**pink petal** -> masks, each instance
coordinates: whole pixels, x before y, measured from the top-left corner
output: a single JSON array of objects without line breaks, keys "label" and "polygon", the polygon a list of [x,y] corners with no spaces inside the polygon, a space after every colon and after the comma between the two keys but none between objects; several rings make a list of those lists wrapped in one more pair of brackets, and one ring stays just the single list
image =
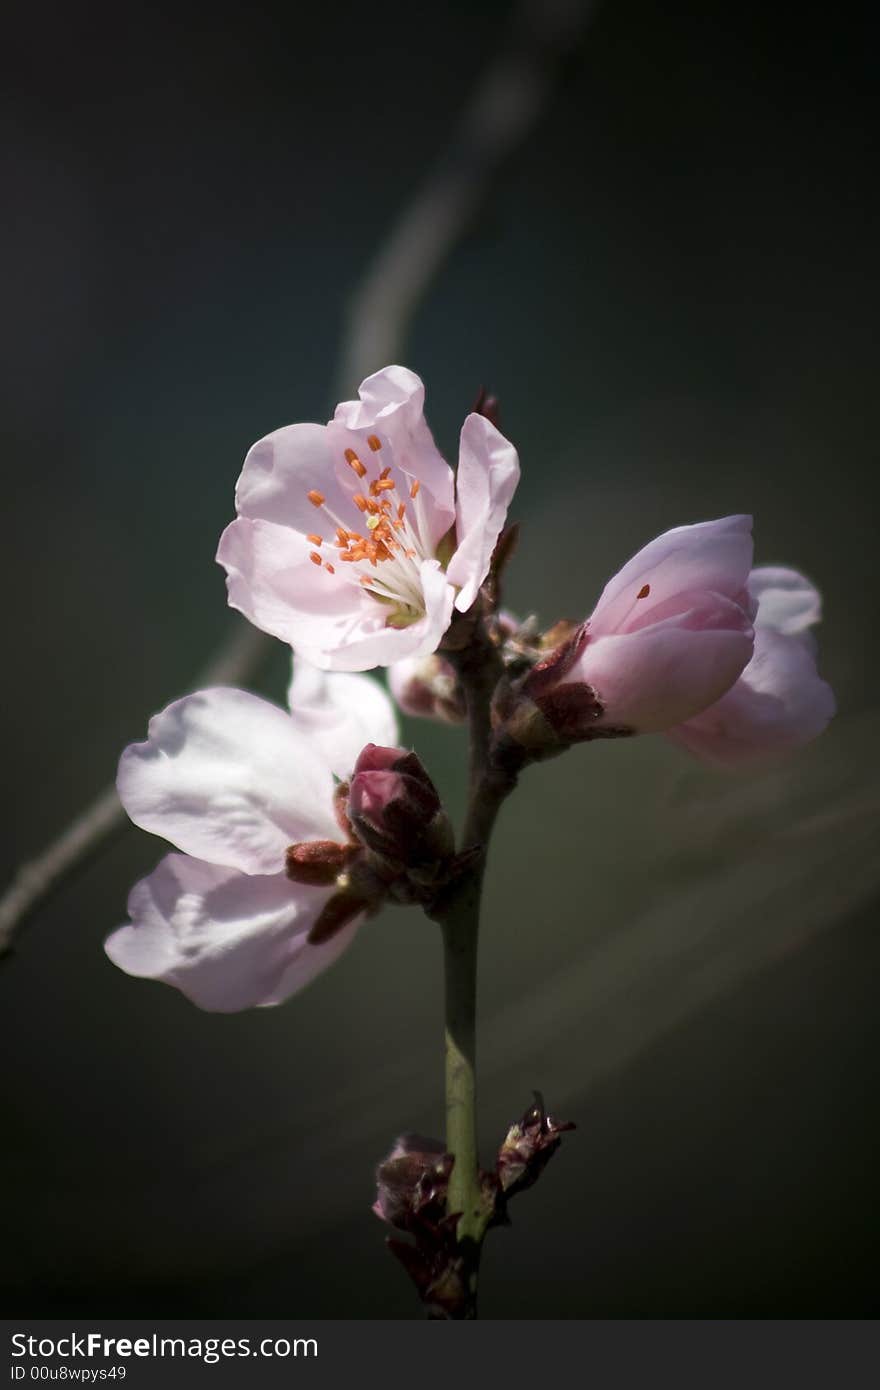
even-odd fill
[{"label": "pink petal", "polygon": [[450,581],[461,588],[456,600],[456,609],[464,612],[472,605],[487,574],[493,550],[506,519],[507,511],[519,481],[520,469],[516,450],[484,416],[470,413],[461,430],[459,464],[456,482],[457,502],[456,531],[458,544],[447,570]]},{"label": "pink petal", "polygon": [[277,1003],[297,992],[337,959],[351,941],[359,924],[356,920],[325,943],[313,947],[305,939],[332,890],[292,884],[283,874],[264,877],[247,875],[175,853],[162,860],[154,872],[134,887],[127,903],[131,922],[110,935],[104,947],[111,961],[132,976],[156,979],[173,985],[202,1009],[224,1012]]},{"label": "pink petal", "polygon": [[752,655],[753,637],[745,615],[740,609],[740,630],[733,628],[699,630],[692,627],[668,626],[646,627],[630,634],[591,637],[582,655],[567,676],[564,685],[584,682],[593,688],[605,710],[596,727],[625,728],[637,733],[659,732],[683,721],[718,700],[733,684]]},{"label": "pink petal", "polygon": [[147,742],[128,746],[120,761],[116,786],[124,806],[133,822],[199,858],[250,874],[277,873],[283,866],[285,848],[298,840],[336,836],[332,805],[333,781],[330,768],[285,712],[248,692],[220,688],[203,691],[171,704],[150,721]]},{"label": "pink petal", "polygon": [[757,626],[754,657],[730,691],[715,704],[687,722],[669,730],[670,739],[707,761],[729,767],[802,746],[823,731],[835,712],[835,699],[830,687],[817,674],[814,652],[799,634],[789,635]]},{"label": "pink petal", "polygon": [[752,569],[748,583],[749,592],[758,603],[756,627],[772,628],[784,634],[796,634],[821,620],[821,597],[818,591],[804,576],[789,568],[768,566]]},{"label": "pink petal", "polygon": [[[403,367],[390,366],[367,378],[359,388],[359,400],[339,403],[329,428],[340,430],[340,441],[355,448],[366,464],[372,459],[366,440],[372,435],[381,445],[374,462],[392,466],[392,476],[398,484],[398,499],[406,500],[412,483],[417,480],[420,485],[419,497],[412,508],[419,520],[421,533],[432,552],[455,521],[453,472],[438,450],[423,414],[425,390],[419,377]],[[345,441],[341,431],[353,432],[354,438]]]},{"label": "pink petal", "polygon": [[331,648],[344,645],[360,629],[361,615],[377,606],[357,582],[351,583],[344,571],[350,567],[340,566],[332,577],[310,560],[312,545],[295,531],[266,521],[241,518],[228,525],[221,538],[216,559],[227,571],[228,603],[261,629],[294,647]]},{"label": "pink petal", "polygon": [[336,460],[327,426],[315,424],[296,424],[281,428],[255,443],[248,452],[236,488],[236,506],[239,516],[271,522],[293,529],[304,535],[320,529],[316,520],[317,512],[308,495],[310,491],[319,492],[333,510],[349,515],[351,493],[356,490],[353,481],[347,490],[336,479]]},{"label": "pink petal", "polygon": [[296,655],[293,665],[293,675],[289,690],[289,702],[294,726],[309,738],[336,775],[343,779],[350,775],[359,754],[367,743],[385,746],[397,745],[398,727],[393,705],[386,692],[375,679],[355,673],[326,673]]},{"label": "pink petal", "polygon": [[[635,555],[607,584],[590,620],[590,632],[596,635],[627,631],[632,623],[644,624],[651,609],[681,591],[710,590],[736,601],[746,588],[752,559],[751,516],[732,516],[718,520],[673,529],[656,538]],[[646,588],[649,592],[642,598],[638,597]]]}]

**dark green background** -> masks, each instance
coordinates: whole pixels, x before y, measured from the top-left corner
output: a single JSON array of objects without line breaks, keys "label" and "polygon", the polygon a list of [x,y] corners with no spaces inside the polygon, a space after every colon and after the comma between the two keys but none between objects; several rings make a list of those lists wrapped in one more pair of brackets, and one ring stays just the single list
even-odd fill
[{"label": "dark green background", "polygon": [[[752,4],[659,6],[618,1],[602,8],[560,92],[421,308],[405,360],[425,377],[434,433],[448,450],[481,382],[496,390],[525,471],[514,509],[525,527],[507,598],[520,613],[583,616],[611,571],[660,529],[737,510],[755,512],[758,561],[795,563],[826,593],[820,660],[842,706],[831,732],[801,756],[756,778],[710,776],[658,738],[587,747],[529,773],[502,818],[490,868],[482,976],[482,1135],[485,1158],[537,1085],[578,1131],[486,1249],[483,1312],[492,1317],[859,1315],[876,1309],[877,845],[876,241],[875,35],[855,7],[799,12]],[[392,218],[448,138],[452,120],[503,31],[506,5],[381,3],[376,6],[18,6],[10,23],[4,395],[5,821],[1,856],[11,871],[111,776],[118,752],[188,681],[233,624],[213,555],[245,449],[254,438],[288,421],[327,417],[344,301]],[[200,1013],[171,989],[127,978],[104,959],[101,941],[123,918],[127,887],[162,855],[160,843],[131,831],[37,916],[0,972],[4,1306],[18,1314],[404,1317],[418,1309],[370,1211],[372,1166],[401,1128],[436,1132],[441,1122],[440,956],[434,927],[400,910],[371,923],[336,969],[287,1007],[223,1018]],[[463,739],[455,730],[407,728],[456,811],[461,807]],[[286,674],[281,648],[260,689],[281,698]]]}]

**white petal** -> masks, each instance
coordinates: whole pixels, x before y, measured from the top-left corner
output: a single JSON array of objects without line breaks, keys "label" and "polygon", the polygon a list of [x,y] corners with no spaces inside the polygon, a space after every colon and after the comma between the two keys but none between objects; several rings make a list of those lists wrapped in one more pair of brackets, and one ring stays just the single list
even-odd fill
[{"label": "white petal", "polygon": [[227,1013],[259,1005],[276,1004],[298,991],[337,959],[351,941],[360,923],[354,921],[323,945],[311,946],[305,938],[332,891],[293,884],[283,875],[249,876],[182,855],[172,854],[163,859],[155,871],[131,890],[128,907],[131,922],[110,935],[104,947],[110,959],[129,975],[160,980],[175,986],[200,1008]]},{"label": "white petal", "polygon": [[667,732],[670,738],[707,762],[729,767],[752,762],[802,746],[821,734],[834,714],[837,705],[831,688],[817,673],[814,649],[799,631],[788,636],[768,627],[756,629],[754,657],[727,695],[697,716]]},{"label": "white petal", "polygon": [[790,568],[765,566],[752,569],[748,583],[749,592],[759,605],[755,622],[756,628],[771,628],[789,636],[801,632],[821,620],[821,597],[818,591],[804,576]]},{"label": "white petal", "polygon": [[299,655],[295,655],[289,694],[291,714],[295,727],[310,739],[337,776],[343,779],[349,776],[359,753],[368,742],[388,747],[397,745],[399,734],[393,703],[375,678],[353,673],[328,673],[312,665]]},{"label": "white petal", "polygon": [[456,528],[457,548],[448,566],[448,578],[461,589],[456,599],[456,608],[464,612],[471,607],[486,576],[497,539],[505,523],[508,508],[519,480],[520,469],[516,450],[486,417],[472,413],[467,418],[461,431],[459,465],[456,482],[457,508]]},{"label": "white petal", "polygon": [[134,823],[201,859],[254,874],[275,873],[283,867],[285,849],[296,841],[335,834],[331,769],[285,712],[247,692],[222,688],[203,691],[173,703],[150,721],[147,742],[127,747],[120,761],[117,785],[124,807]]},{"label": "white petal", "polygon": [[387,666],[404,657],[424,655],[436,650],[451,620],[455,591],[436,560],[427,560],[420,565],[420,579],[425,610],[424,616],[408,626],[399,629],[387,625],[388,608],[367,596],[356,622],[351,625],[345,642],[339,642],[332,647],[325,643],[319,648],[305,642],[294,643],[296,650],[315,666],[336,671],[364,671],[380,665]]}]

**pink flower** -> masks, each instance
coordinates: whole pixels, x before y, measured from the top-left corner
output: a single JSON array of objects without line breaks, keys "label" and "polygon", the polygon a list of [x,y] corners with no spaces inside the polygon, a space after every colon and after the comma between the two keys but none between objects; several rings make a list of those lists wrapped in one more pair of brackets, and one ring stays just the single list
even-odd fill
[{"label": "pink flower", "polygon": [[311,942],[308,937],[338,886],[294,882],[285,872],[287,850],[300,842],[340,841],[340,829],[334,809],[334,773],[350,771],[362,743],[372,738],[393,742],[397,731],[389,699],[367,676],[296,677],[293,684],[310,682],[312,697],[289,714],[253,695],[236,689],[209,689],[177,701],[151,720],[147,742],[127,747],[120,761],[117,784],[122,803],[134,823],[171,841],[182,852],[167,855],[152,874],[134,887],[127,904],[131,922],[112,933],[105,946],[110,959],[128,974],[166,981],[203,1009],[226,1012],[281,1002],[305,986],[349,946],[364,916],[348,920],[327,939]]},{"label": "pink flower", "polygon": [[524,688],[554,728],[563,728],[573,740],[609,731],[648,733],[669,729],[712,705],[734,684],[753,654],[752,604],[746,589],[752,558],[751,517],[735,516],[667,531],[638,552],[606,586],[586,626],[559,656],[541,664],[526,680]]},{"label": "pink flower", "polygon": [[763,567],[752,571],[747,586],[756,606],[754,655],[738,680],[722,698],[707,709],[668,731],[670,739],[707,761],[728,766],[800,747],[822,732],[836,711],[832,689],[817,674],[814,639],[808,629],[821,618],[821,600],[817,590],[797,571],[779,567]]},{"label": "pink flower", "polygon": [[360,400],[341,403],[328,425],[300,424],[284,427],[256,443],[248,453],[236,490],[237,519],[223,532],[217,558],[227,572],[228,601],[256,625],[293,646],[315,666],[340,671],[358,671],[435,651],[456,609],[466,612],[478,595],[520,474],[516,451],[483,414],[469,414],[462,427],[457,477],[439,454],[423,415],[424,386],[414,373],[393,365],[366,379],[359,389]]}]

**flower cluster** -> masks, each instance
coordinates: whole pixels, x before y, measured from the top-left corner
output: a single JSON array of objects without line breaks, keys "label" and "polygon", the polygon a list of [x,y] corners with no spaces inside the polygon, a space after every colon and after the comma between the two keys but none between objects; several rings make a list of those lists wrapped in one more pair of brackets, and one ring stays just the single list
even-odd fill
[{"label": "flower cluster", "polygon": [[425,902],[456,866],[452,832],[434,787],[415,755],[399,748],[394,705],[364,670],[389,666],[391,691],[406,712],[458,722],[466,715],[459,660],[478,625],[500,671],[492,707],[495,754],[525,763],[590,739],[659,732],[706,761],[729,766],[796,747],[819,734],[834,713],[834,695],[818,674],[811,628],[820,618],[820,595],[805,578],[789,568],[752,568],[751,517],[735,516],[673,529],[646,545],[609,581],[587,620],[546,631],[496,610],[493,560],[520,473],[516,450],[498,430],[496,406],[482,398],[462,426],[456,474],[439,453],[423,414],[423,383],[403,367],[389,367],[364,381],[357,400],[339,404],[330,423],[287,425],[250,449],[236,491],[237,516],[222,536],[217,558],[227,571],[229,603],[296,651],[289,712],[238,689],[207,689],[176,702],[151,720],[147,742],[127,748],[119,765],[118,792],[133,822],[178,847],[129,896],[129,921],[107,941],[108,956],[126,972],[171,983],[204,1009],[229,1010],[280,1003],[341,955],[367,916],[385,900]]}]

